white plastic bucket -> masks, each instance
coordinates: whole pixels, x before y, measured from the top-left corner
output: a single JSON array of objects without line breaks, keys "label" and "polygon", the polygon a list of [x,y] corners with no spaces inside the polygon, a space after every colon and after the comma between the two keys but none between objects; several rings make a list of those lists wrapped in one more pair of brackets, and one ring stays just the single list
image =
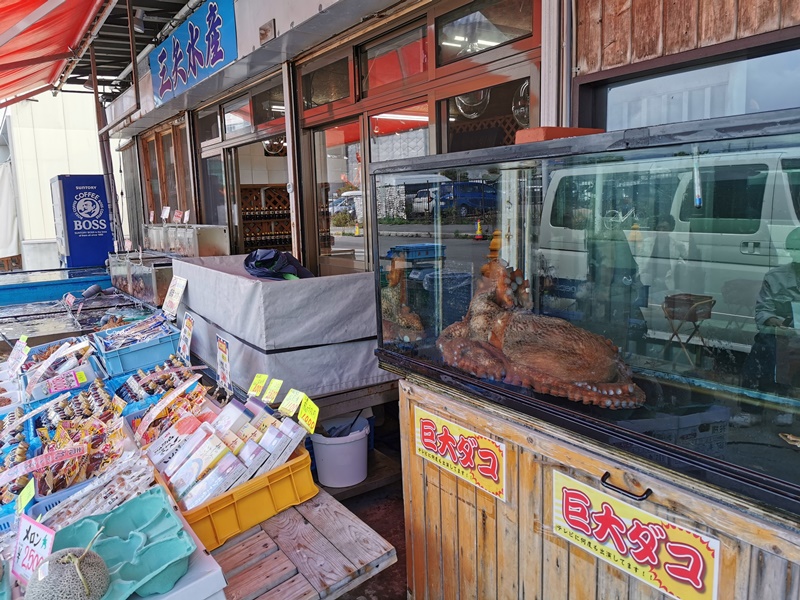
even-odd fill
[{"label": "white plastic bucket", "polygon": [[[325,437],[319,434],[311,435],[318,478],[320,484],[327,487],[348,487],[359,483],[367,478],[367,467],[369,424],[366,418],[358,416],[348,436],[338,437]],[[353,417],[342,417],[326,420],[320,424],[327,430],[344,425],[348,425],[353,421]]]}]

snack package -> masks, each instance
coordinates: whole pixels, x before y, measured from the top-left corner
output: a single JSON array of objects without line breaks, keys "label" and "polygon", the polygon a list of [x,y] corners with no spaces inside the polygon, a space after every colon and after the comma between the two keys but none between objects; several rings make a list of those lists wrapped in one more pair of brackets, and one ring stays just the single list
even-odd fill
[{"label": "snack package", "polygon": [[171,459],[162,472],[167,479],[171,479],[177,471],[186,461],[210,436],[214,434],[214,430],[212,426],[206,423],[202,423],[195,432],[191,434]]},{"label": "snack package", "polygon": [[246,468],[233,454],[226,454],[210,472],[187,492],[180,503],[183,510],[190,510],[202,504],[208,500],[225,492],[244,474]]},{"label": "snack package", "polygon": [[245,442],[251,440],[255,441],[256,443],[260,440],[263,435],[263,433],[249,422],[243,425],[241,429],[237,432],[237,436]]},{"label": "snack package", "polygon": [[245,465],[246,469],[245,473],[235,482],[234,487],[250,480],[264,464],[270,456],[268,452],[254,441],[250,439],[238,455],[239,460]]},{"label": "snack package", "polygon": [[219,432],[238,431],[244,424],[250,420],[251,416],[245,411],[245,407],[237,400],[231,400],[222,410],[213,423],[214,428]]},{"label": "snack package", "polygon": [[271,426],[265,433],[259,443],[270,455],[282,452],[288,443],[290,438],[280,431],[278,427]]},{"label": "snack package", "polygon": [[251,424],[257,429],[263,433],[266,433],[270,426],[279,427],[281,422],[272,415],[272,414],[265,412],[251,421]]},{"label": "snack package", "polygon": [[234,455],[238,455],[246,442],[237,436],[233,431],[221,432],[217,431],[217,435],[221,438],[224,443]]},{"label": "snack package", "polygon": [[164,471],[167,465],[190,436],[200,427],[201,423],[194,415],[187,415],[178,419],[178,421],[150,445],[147,451],[147,455],[159,471]]},{"label": "snack package", "polygon": [[209,473],[224,456],[230,452],[220,438],[212,434],[187,460],[178,470],[170,480],[170,485],[178,501],[182,500],[188,491]]}]

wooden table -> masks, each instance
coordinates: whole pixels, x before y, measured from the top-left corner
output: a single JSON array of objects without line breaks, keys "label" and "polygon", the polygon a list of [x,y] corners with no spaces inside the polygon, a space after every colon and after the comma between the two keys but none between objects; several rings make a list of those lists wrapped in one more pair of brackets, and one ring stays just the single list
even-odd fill
[{"label": "wooden table", "polygon": [[228,583],[225,593],[228,600],[305,600],[337,598],[396,562],[396,551],[392,546],[325,491],[321,489],[317,496],[297,506],[284,511],[230,541],[212,553],[222,569]]}]

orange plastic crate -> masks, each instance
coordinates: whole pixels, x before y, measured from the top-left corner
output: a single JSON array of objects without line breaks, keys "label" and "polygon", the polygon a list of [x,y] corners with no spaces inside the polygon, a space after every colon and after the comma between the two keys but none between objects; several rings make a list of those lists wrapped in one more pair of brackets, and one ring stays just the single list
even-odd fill
[{"label": "orange plastic crate", "polygon": [[[222,545],[229,539],[266,520],[289,507],[299,504],[313,497],[319,492],[313,480],[310,468],[311,462],[309,452],[301,445],[285,464],[235,487],[224,494],[218,496],[195,508],[181,513],[204,545],[210,551]],[[156,471],[156,480],[169,489],[161,475]]]}]

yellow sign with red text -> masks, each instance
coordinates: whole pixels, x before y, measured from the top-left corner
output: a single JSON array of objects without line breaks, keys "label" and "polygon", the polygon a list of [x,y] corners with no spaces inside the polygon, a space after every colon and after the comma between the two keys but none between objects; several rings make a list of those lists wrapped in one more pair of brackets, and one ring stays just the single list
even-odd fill
[{"label": "yellow sign with red text", "polygon": [[462,479],[505,501],[505,445],[419,408],[415,408],[416,453]]},{"label": "yellow sign with red text", "polygon": [[711,537],[674,524],[573,479],[558,471],[554,471],[553,492],[553,530],[555,534],[578,546],[677,600],[716,600],[720,565],[720,542]]}]

